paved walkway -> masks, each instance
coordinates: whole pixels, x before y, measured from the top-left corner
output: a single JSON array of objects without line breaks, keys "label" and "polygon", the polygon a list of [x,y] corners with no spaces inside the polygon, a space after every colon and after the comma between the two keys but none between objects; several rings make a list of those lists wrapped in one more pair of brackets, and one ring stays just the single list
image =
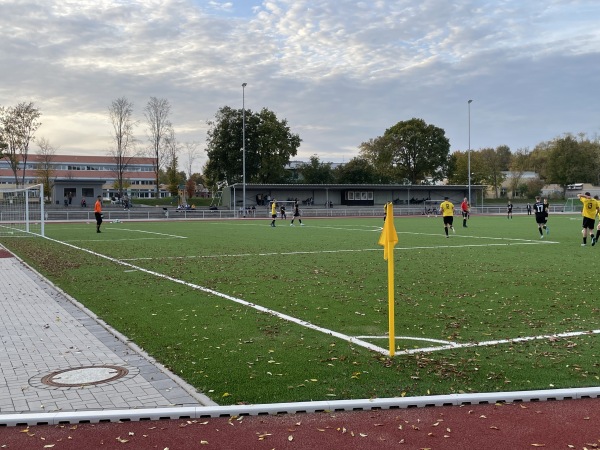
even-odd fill
[{"label": "paved walkway", "polygon": [[125,338],[104,324],[90,312],[0,246],[0,414],[37,413],[171,407],[193,407],[215,404],[205,396],[195,393],[194,389],[162,367]]}]

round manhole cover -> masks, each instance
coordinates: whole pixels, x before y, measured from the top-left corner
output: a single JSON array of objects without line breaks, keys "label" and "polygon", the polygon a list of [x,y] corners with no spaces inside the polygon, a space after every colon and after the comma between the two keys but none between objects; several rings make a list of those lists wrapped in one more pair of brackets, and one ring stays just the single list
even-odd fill
[{"label": "round manhole cover", "polygon": [[43,377],[40,381],[45,385],[61,387],[74,387],[99,384],[113,381],[123,377],[129,373],[127,369],[119,366],[104,365],[102,366],[92,366],[73,368],[57,371]]}]

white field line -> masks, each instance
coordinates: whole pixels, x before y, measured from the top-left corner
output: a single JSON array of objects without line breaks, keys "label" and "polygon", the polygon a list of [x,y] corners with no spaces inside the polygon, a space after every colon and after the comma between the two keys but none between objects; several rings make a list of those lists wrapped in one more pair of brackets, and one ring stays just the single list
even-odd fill
[{"label": "white field line", "polygon": [[[372,252],[377,251],[382,252],[382,248],[374,248],[370,249],[350,249],[328,250],[306,251],[284,252],[252,253],[229,254],[213,255],[195,255],[167,257],[125,258],[120,261],[133,261],[159,259],[163,260],[170,259],[207,259],[228,257],[282,256],[310,254],[328,254],[362,252]],[[408,247],[395,247],[394,251],[404,251],[430,249],[457,248],[474,247],[492,247],[503,246],[526,245],[551,244],[559,244],[555,241],[533,241],[517,240],[519,242],[492,243],[486,244],[469,244],[447,245],[424,246]]]},{"label": "white field line", "polygon": [[109,229],[113,229],[123,231],[127,231],[137,233],[156,235],[173,238],[182,239],[187,239],[187,237],[186,236],[182,236],[163,233],[133,229],[130,229],[118,227],[108,227]]},{"label": "white field line", "polygon": [[133,269],[164,279],[210,294],[223,298],[273,316],[322,333],[329,335],[382,354],[387,355],[388,351],[371,343],[363,341],[357,338],[318,326],[306,321],[264,307],[202,286],[187,282],[153,271],[148,270],[120,260],[65,242],[46,237],[50,241],[70,247],[74,249],[88,253],[126,267]]},{"label": "white field line", "polygon": [[[65,242],[46,237],[49,240],[93,255],[130,268],[127,272],[139,271],[217,296],[296,324],[343,340],[379,353],[385,355],[390,354],[388,350],[365,341],[362,339],[382,339],[388,337],[374,336],[351,336],[318,326],[311,323],[217,291],[136,266],[125,261],[117,259]],[[547,335],[490,341],[465,343],[461,344],[449,341],[412,337],[396,337],[396,339],[416,340],[444,344],[440,346],[417,348],[394,352],[398,355],[407,355],[417,353],[426,353],[452,349],[487,346],[521,342],[533,340],[540,340],[600,333],[600,329],[591,331],[564,333],[552,335]],[[441,246],[394,248],[398,250],[407,250],[428,248],[432,249],[450,247],[474,247],[519,245],[528,244],[536,244],[540,241],[529,241],[520,239],[490,238],[514,241],[519,241],[499,244],[471,244],[456,246]],[[347,250],[304,252],[272,253],[266,253],[258,255],[281,255],[315,253],[330,253],[364,251],[381,251],[381,249],[368,249],[364,250]],[[248,256],[256,256],[256,254],[248,254]],[[544,241],[550,243],[557,243],[550,241]],[[230,255],[234,256],[246,256],[244,255]],[[410,233],[414,234],[424,234],[422,233]]]},{"label": "white field line", "polygon": [[[186,239],[189,237],[162,233],[133,229],[129,229],[117,227],[105,227],[106,229],[122,231],[126,231],[134,233],[139,233],[160,236],[158,237],[151,237],[129,238],[111,238],[111,242],[120,241],[148,240],[171,239],[173,238],[178,239]],[[67,240],[64,242],[86,242],[98,240],[99,239],[82,239],[78,240]]]},{"label": "white field line", "polygon": [[[586,331],[581,331],[560,333],[548,335],[531,336],[508,339],[494,340],[477,342],[461,343],[431,339],[406,336],[401,337],[399,336],[395,339],[408,340],[412,340],[434,342],[445,344],[440,346],[419,348],[409,349],[395,352],[396,355],[407,355],[417,353],[428,353],[446,350],[455,349],[479,347],[491,346],[524,342],[538,340],[551,340],[588,335],[600,334],[600,330],[590,330]],[[388,339],[388,336],[357,336],[361,339]]]}]

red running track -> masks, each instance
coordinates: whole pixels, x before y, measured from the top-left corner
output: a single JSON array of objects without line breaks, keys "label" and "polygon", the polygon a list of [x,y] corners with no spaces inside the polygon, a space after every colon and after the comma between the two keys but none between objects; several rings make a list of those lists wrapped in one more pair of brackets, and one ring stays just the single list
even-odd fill
[{"label": "red running track", "polygon": [[202,449],[292,449],[296,450],[313,449],[428,449],[435,450],[486,449],[510,450],[527,449],[600,449],[600,398],[489,405],[451,406],[387,410],[265,416],[249,416],[186,420],[171,420],[50,426],[6,427],[0,429],[0,449],[19,450],[157,449],[161,450]]}]

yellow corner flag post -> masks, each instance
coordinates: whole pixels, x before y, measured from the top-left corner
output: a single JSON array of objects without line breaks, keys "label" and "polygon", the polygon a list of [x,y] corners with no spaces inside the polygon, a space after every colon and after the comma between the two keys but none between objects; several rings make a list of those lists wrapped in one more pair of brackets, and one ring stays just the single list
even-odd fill
[{"label": "yellow corner flag post", "polygon": [[388,263],[388,298],[389,320],[389,348],[390,356],[394,356],[395,352],[394,312],[394,247],[398,241],[398,236],[394,224],[393,203],[387,203],[385,207],[385,220],[383,228],[378,244],[384,246],[384,258]]}]

